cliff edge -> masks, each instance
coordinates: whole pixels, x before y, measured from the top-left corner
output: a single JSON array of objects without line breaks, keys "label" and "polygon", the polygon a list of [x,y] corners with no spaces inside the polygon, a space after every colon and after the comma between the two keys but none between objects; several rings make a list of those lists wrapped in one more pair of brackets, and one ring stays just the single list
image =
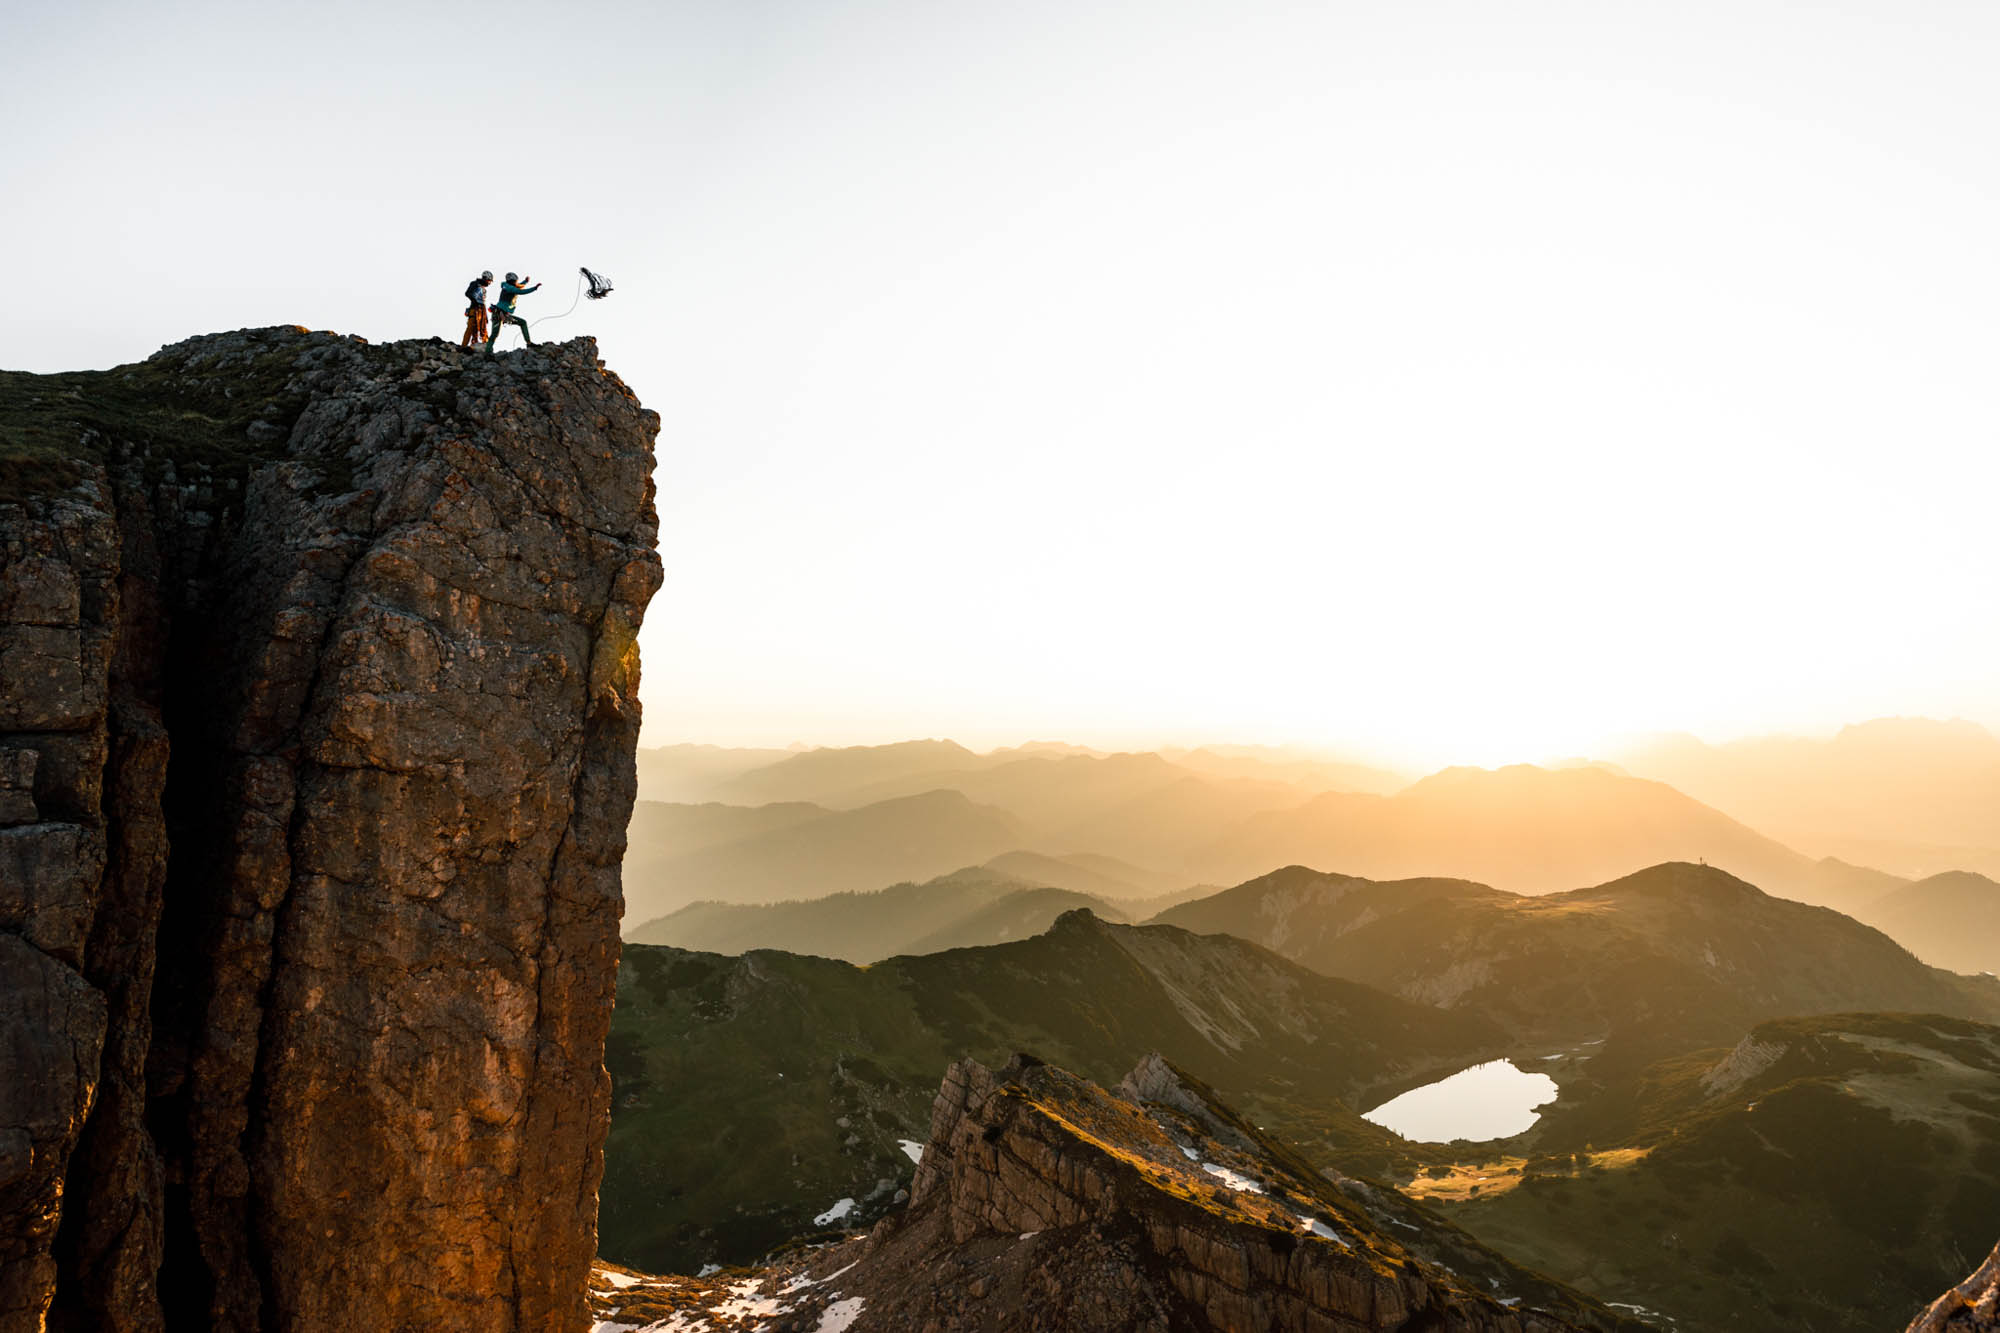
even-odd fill
[{"label": "cliff edge", "polygon": [[1983,1264],[1961,1283],[1937,1299],[1910,1324],[1907,1333],[1995,1333],[2000,1330],[2000,1244],[1996,1246]]},{"label": "cliff edge", "polygon": [[651,475],[657,424],[583,339],[489,359],[433,340],[382,345],[290,328],[192,338],[132,367],[60,376],[0,375],[0,1061],[0,1329],[581,1329],[610,1096],[601,1060],[617,970],[620,860],[634,789],[638,623],[660,579]]}]

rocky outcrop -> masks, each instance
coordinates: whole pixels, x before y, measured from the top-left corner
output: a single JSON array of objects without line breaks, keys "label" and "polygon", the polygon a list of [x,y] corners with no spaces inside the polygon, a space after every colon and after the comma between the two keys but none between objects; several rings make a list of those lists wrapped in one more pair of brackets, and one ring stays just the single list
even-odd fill
[{"label": "rocky outcrop", "polygon": [[1996,1246],[1984,1263],[1964,1281],[1926,1308],[1909,1326],[1907,1333],[2000,1333],[2000,1244]]},{"label": "rocky outcrop", "polygon": [[601,1058],[616,972],[619,877],[638,723],[636,627],[659,576],[650,473],[657,422],[599,362],[588,339],[490,359],[432,341],[371,346],[354,339],[275,328],[194,339],[135,366],[89,376],[5,377],[10,434],[0,434],[0,1194],[0,1329],[344,1329],[581,1327],[609,1097]]},{"label": "rocky outcrop", "polygon": [[661,1280],[605,1267],[592,1293],[603,1326],[663,1333],[783,1333],[830,1328],[958,1333],[1061,1329],[1069,1333],[1357,1333],[1361,1330],[1449,1330],[1458,1333],[1548,1333],[1576,1329],[1637,1330],[1645,1326],[1506,1262],[1420,1207],[1369,1186],[1319,1175],[1216,1099],[1210,1089],[1152,1055],[1113,1094],[1026,1056],[997,1071],[963,1060],[945,1074],[907,1209],[882,1221],[864,1238],[785,1258],[757,1272]]}]

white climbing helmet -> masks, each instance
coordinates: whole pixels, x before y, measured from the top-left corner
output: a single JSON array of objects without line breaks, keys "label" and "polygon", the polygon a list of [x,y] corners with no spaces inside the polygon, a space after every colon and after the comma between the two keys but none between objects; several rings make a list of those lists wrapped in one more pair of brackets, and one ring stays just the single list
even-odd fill
[{"label": "white climbing helmet", "polygon": [[505,279],[508,283],[513,283],[518,281],[516,273],[511,272],[507,272]]},{"label": "white climbing helmet", "polygon": [[495,275],[489,270],[482,271],[481,278],[482,281],[491,281]]}]

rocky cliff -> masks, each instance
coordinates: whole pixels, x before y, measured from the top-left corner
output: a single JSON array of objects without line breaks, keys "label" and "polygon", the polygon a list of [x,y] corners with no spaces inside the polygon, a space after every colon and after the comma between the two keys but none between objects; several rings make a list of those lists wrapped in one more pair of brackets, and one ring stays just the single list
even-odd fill
[{"label": "rocky cliff", "polygon": [[1940,1297],[1911,1323],[1906,1333],[2000,1333],[2000,1244],[1996,1246],[1984,1263],[1962,1283]]},{"label": "rocky cliff", "polygon": [[1154,1054],[1141,1062],[1114,1093],[1025,1056],[997,1071],[963,1060],[946,1073],[906,1209],[885,1219],[863,1238],[785,1259],[760,1271],[661,1280],[605,1267],[593,1287],[601,1327],[660,1333],[784,1333],[838,1329],[978,1333],[1055,1329],[1073,1333],[1358,1333],[1362,1330],[1433,1330],[1437,1333],[1551,1333],[1577,1329],[1636,1330],[1645,1326],[1506,1261],[1394,1191],[1318,1173],[1224,1105],[1202,1084]]},{"label": "rocky cliff", "polygon": [[381,345],[290,328],[199,337],[112,372],[0,380],[0,1329],[526,1329],[580,1328],[609,1103],[602,1054],[616,970],[619,879],[638,725],[636,628],[658,580],[650,452],[658,426],[584,340],[488,359],[434,341]]}]

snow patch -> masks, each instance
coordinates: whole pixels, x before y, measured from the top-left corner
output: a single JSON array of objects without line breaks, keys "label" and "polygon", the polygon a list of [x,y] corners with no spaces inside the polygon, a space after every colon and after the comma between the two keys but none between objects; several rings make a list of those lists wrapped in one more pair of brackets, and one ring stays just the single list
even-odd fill
[{"label": "snow patch", "polygon": [[699,1278],[707,1277],[721,1271],[721,1265],[712,1262],[703,1264],[696,1276]]},{"label": "snow patch", "polygon": [[1347,1248],[1351,1248],[1344,1237],[1318,1218],[1304,1214],[1299,1214],[1302,1232],[1321,1238],[1331,1240]]},{"label": "snow patch", "polygon": [[854,1209],[857,1200],[851,1197],[843,1197],[828,1209],[814,1218],[815,1225],[825,1226],[847,1217]]},{"label": "snow patch", "polygon": [[622,1290],[638,1284],[641,1278],[609,1270],[599,1269],[594,1271],[594,1276],[610,1284],[611,1287]]},{"label": "snow patch", "polygon": [[812,1286],[825,1284],[840,1276],[856,1266],[857,1260],[821,1278],[814,1278],[803,1276],[791,1278],[780,1290],[780,1295],[788,1295]]},{"label": "snow patch", "polygon": [[914,1163],[920,1163],[924,1146],[923,1142],[907,1139],[898,1140],[899,1147],[909,1158]]},{"label": "snow patch", "polygon": [[713,1312],[717,1317],[739,1321],[752,1318],[769,1318],[788,1311],[789,1307],[775,1297],[763,1297],[756,1295],[764,1283],[757,1279],[745,1279],[729,1285],[730,1299],[715,1306]]},{"label": "snow patch", "polygon": [[844,1333],[859,1315],[865,1302],[865,1298],[857,1297],[836,1301],[826,1307],[814,1333]]},{"label": "snow patch", "polygon": [[1202,1170],[1216,1177],[1228,1188],[1234,1191],[1262,1194],[1264,1191],[1261,1183],[1217,1164],[1206,1162],[1201,1163]]}]

